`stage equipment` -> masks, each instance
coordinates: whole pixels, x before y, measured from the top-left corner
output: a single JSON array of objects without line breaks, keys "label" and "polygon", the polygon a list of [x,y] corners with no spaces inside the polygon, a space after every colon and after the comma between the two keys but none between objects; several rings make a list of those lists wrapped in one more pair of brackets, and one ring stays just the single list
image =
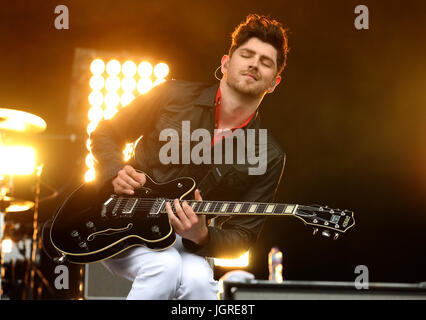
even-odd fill
[{"label": "stage equipment", "polygon": [[[37,274],[45,285],[49,285],[47,281],[37,267],[38,241],[38,233],[39,229],[38,220],[38,209],[40,189],[40,178],[43,165],[37,165],[35,150],[28,146],[9,145],[9,138],[7,144],[5,138],[10,134],[34,134],[43,132],[46,128],[46,123],[42,118],[30,113],[14,109],[0,108],[0,242],[4,239],[10,240],[12,244],[25,239],[20,239],[10,238],[8,234],[12,229],[18,229],[19,227],[11,225],[12,223],[8,217],[32,210],[33,214],[33,233],[31,241],[30,257],[28,258],[24,249],[24,257],[28,262],[24,282],[28,283],[27,292],[24,293],[23,297],[33,298],[34,290],[34,282],[35,274]],[[34,174],[37,176],[35,197],[34,201],[27,200],[14,197],[14,177]],[[4,253],[0,245],[0,300],[3,296],[4,290],[3,282],[5,273],[4,270]]]},{"label": "stage equipment", "polygon": [[421,284],[393,283],[369,283],[369,289],[356,289],[354,282],[301,281],[285,281],[280,283],[264,280],[256,280],[249,279],[242,281],[223,281],[223,299],[226,300],[406,300],[418,300],[416,299],[426,300],[426,286]]}]

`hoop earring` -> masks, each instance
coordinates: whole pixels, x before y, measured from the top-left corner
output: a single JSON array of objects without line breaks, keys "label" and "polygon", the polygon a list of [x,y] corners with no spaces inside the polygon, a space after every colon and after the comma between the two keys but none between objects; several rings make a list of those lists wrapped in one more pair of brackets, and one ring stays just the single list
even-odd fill
[{"label": "hoop earring", "polygon": [[217,76],[217,74],[218,70],[223,66],[221,65],[215,70],[214,74],[215,78],[220,81],[222,79]]}]

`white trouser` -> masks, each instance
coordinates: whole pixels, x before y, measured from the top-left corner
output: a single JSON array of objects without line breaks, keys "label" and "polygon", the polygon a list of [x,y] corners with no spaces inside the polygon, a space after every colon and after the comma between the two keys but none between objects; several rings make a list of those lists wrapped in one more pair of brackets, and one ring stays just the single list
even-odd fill
[{"label": "white trouser", "polygon": [[113,273],[117,275],[128,279],[133,282],[132,287],[127,297],[130,300],[149,300],[153,299],[161,300],[172,299],[203,300],[213,300],[218,299],[218,282],[214,280],[214,274],[211,266],[205,258],[186,251],[184,247],[180,236],[176,235],[177,239],[173,246],[163,251],[154,251],[142,246],[134,247],[110,259],[103,261],[103,264]]}]

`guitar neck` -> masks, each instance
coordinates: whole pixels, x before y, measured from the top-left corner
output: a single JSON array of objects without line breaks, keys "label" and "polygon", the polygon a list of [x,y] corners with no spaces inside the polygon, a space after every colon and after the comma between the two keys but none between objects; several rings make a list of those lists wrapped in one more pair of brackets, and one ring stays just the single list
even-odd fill
[{"label": "guitar neck", "polygon": [[[268,215],[272,216],[281,215],[294,215],[300,205],[292,204],[260,203],[254,202],[240,202],[218,201],[213,201],[183,200],[179,200],[180,206],[185,201],[193,210],[195,214],[212,215],[227,215],[225,216],[234,215],[261,215],[263,216]],[[171,203],[173,211],[175,209],[174,200],[167,199],[162,206],[161,211],[166,213],[165,206],[165,202],[167,201]]]}]

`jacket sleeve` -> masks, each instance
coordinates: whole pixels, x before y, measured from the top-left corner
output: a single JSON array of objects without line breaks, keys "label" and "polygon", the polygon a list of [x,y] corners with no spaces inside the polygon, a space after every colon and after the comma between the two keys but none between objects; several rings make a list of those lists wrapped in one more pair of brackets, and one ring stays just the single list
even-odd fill
[{"label": "jacket sleeve", "polygon": [[[220,258],[236,258],[245,252],[256,242],[266,218],[257,216],[234,216],[229,219],[219,228],[215,226],[209,226],[209,240],[204,246],[200,246],[189,240],[183,239],[184,246],[190,251],[199,255],[204,256]],[[250,187],[241,200],[241,201],[270,203],[275,200],[276,193],[281,180],[284,169],[285,161],[285,153],[275,158],[267,172],[259,177],[254,184]]]},{"label": "jacket sleeve", "polygon": [[173,81],[168,81],[150,90],[148,94],[139,96],[128,106],[122,109],[111,119],[101,121],[95,130],[90,136],[92,153],[95,159],[96,180],[101,188],[106,182],[115,177],[120,169],[125,165],[123,154],[123,150],[126,144],[133,142],[142,136],[152,131],[156,119],[162,108],[173,95]]}]

